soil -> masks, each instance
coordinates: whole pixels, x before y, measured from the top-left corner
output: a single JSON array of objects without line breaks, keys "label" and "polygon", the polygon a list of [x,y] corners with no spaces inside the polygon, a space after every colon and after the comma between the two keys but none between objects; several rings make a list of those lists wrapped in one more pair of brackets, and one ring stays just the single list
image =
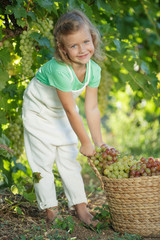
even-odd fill
[{"label": "soil", "polygon": [[[83,225],[80,221],[74,214],[74,213],[68,210],[65,198],[63,194],[60,195],[60,204],[59,206],[62,217],[63,215],[64,225],[61,220],[59,220],[53,223],[46,223],[45,215],[44,212],[38,210],[36,202],[32,204],[27,201],[20,195],[13,195],[9,189],[4,189],[0,191],[0,240],[47,240],[51,239],[56,240],[97,240],[95,239],[102,240],[137,240],[141,239],[130,236],[126,237],[117,233],[112,229],[109,218],[106,218],[107,222],[104,227],[102,223],[102,229],[89,228]],[[89,200],[88,207],[91,212],[95,211],[96,206],[101,208],[105,203],[106,205],[106,200],[104,192],[100,191],[99,192],[95,191],[95,194],[91,194],[88,198]],[[160,238],[140,238],[146,240],[160,240]],[[71,217],[70,225],[66,226],[67,220],[70,215]]]}]

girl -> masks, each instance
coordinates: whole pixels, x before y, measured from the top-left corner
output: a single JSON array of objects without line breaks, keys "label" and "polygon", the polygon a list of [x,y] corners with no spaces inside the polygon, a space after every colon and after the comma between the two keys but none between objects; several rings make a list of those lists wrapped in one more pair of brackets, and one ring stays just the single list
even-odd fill
[{"label": "girl", "polygon": [[[97,100],[97,90],[100,80],[100,76],[101,68],[90,58],[93,56],[98,56],[99,36],[97,31],[86,16],[81,12],[76,9],[61,16],[56,25],[54,30],[55,44],[55,56],[40,68],[28,86],[24,93],[23,112],[24,134],[26,153],[32,172],[39,172],[43,178],[39,182],[35,184],[35,190],[39,209],[46,209],[47,221],[53,221],[58,213],[58,203],[56,197],[54,178],[52,171],[54,161],[55,161],[63,183],[65,193],[68,200],[68,204],[69,208],[74,207],[77,212],[78,217],[86,224],[94,224],[92,217],[87,208],[87,201],[85,193],[83,181],[80,173],[81,169],[80,165],[76,160],[78,152],[77,147],[78,138],[81,144],[80,153],[88,157],[95,154],[95,145],[100,147],[103,143],[100,127],[100,115]],[[94,144],[93,145],[85,129],[74,99],[79,96],[85,88],[85,111],[88,125]]]}]

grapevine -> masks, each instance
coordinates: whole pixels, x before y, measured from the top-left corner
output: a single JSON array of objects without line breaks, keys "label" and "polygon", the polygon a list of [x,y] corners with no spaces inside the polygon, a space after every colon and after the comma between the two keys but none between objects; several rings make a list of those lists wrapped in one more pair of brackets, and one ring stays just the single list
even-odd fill
[{"label": "grapevine", "polygon": [[107,70],[106,71],[106,67],[104,63],[102,63],[98,65],[102,66],[101,67],[102,71],[101,76],[101,80],[98,90],[98,97],[99,107],[101,115],[101,116],[105,115],[106,108],[108,103],[108,96],[110,91],[113,84],[113,81],[111,76]]},{"label": "grapevine", "polygon": [[34,47],[33,42],[31,38],[28,36],[31,34],[31,30],[26,30],[28,31],[23,31],[23,32],[20,37],[21,38],[20,43],[20,48],[22,55],[22,61],[21,59],[22,67],[22,73],[24,76],[25,77],[32,77],[34,74],[32,69],[31,69],[33,62],[32,53],[33,55]]},{"label": "grapevine", "polygon": [[33,77],[34,73],[32,69],[33,61],[33,53],[36,48],[35,46],[35,42],[33,40],[30,36],[33,32],[41,33],[43,37],[47,37],[50,42],[51,46],[53,46],[54,42],[53,32],[52,34],[51,31],[52,29],[53,31],[53,22],[51,19],[47,18],[45,19],[37,19],[37,22],[33,22],[31,27],[28,27],[28,29],[24,31],[23,32],[20,37],[21,38],[20,43],[20,48],[22,56],[22,62],[21,60],[22,66],[22,70],[24,77]]},{"label": "grapevine", "polygon": [[50,43],[53,48],[54,42],[54,37],[52,32],[50,31],[53,31],[53,21],[51,19],[48,18],[44,19],[37,19],[37,22],[35,23],[34,24],[33,30],[35,28],[36,31],[40,31],[41,34],[45,37],[47,37],[50,42]]},{"label": "grapevine", "polygon": [[13,148],[14,153],[17,158],[20,157],[23,152],[24,148],[23,131],[23,125],[21,117],[20,116],[14,121],[10,122],[8,128],[7,128],[5,133],[8,138],[10,139],[12,144],[11,145],[12,150]]}]

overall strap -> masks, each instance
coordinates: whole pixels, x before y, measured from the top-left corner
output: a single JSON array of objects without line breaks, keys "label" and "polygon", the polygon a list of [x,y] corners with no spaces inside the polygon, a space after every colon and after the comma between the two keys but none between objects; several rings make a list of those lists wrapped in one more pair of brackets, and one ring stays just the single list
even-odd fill
[{"label": "overall strap", "polygon": [[85,86],[87,86],[89,82],[90,78],[91,66],[91,60],[89,60],[89,65],[88,76],[87,83],[86,81]]},{"label": "overall strap", "polygon": [[71,70],[67,64],[66,65],[70,73],[71,77],[71,83],[73,80],[73,75]]}]

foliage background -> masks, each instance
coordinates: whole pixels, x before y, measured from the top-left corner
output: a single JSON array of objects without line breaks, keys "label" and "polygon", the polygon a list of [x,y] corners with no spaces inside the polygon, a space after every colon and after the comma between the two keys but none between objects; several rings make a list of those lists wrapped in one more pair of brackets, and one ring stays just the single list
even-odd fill
[{"label": "foliage background", "polygon": [[[160,66],[159,62],[160,50],[160,0],[113,0],[88,0],[84,1],[80,0],[1,0],[0,11],[0,125],[0,166],[1,178],[7,186],[11,186],[24,178],[31,175],[26,159],[25,155],[21,155],[23,142],[22,126],[20,122],[16,124],[21,127],[16,129],[14,124],[21,115],[22,109],[23,92],[31,79],[38,68],[52,57],[54,52],[53,29],[56,22],[60,15],[74,8],[82,10],[91,20],[99,30],[102,38],[102,50],[105,60],[99,63],[102,68],[102,78],[99,90],[99,106],[101,111],[102,121],[102,128],[104,140],[109,144],[128,154],[160,156],[160,132],[159,128],[160,116],[159,99],[160,101]],[[84,110],[84,95],[82,95],[77,103],[79,105],[81,114],[86,125]],[[18,154],[13,153],[12,149],[16,149],[21,150]],[[14,131],[18,139],[12,137]],[[79,159],[85,159],[79,156]],[[11,132],[11,124],[13,128]],[[18,146],[18,142],[22,144]]]}]

